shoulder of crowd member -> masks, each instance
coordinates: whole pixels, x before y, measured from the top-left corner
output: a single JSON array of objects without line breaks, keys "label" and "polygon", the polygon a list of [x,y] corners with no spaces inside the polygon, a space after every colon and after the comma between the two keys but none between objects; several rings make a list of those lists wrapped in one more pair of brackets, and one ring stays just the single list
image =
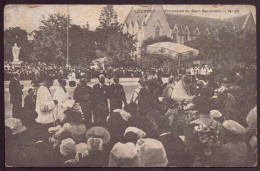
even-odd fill
[{"label": "shoulder of crowd member", "polygon": [[94,86],[93,84],[93,89],[99,88],[99,84],[95,84]]}]

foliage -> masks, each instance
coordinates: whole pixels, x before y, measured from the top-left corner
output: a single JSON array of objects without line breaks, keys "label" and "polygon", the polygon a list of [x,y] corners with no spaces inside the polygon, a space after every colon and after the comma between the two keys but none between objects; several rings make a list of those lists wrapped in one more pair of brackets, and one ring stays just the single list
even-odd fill
[{"label": "foliage", "polygon": [[[34,38],[33,43],[34,51],[33,55],[37,60],[49,63],[55,63],[61,65],[65,65],[67,57],[67,17],[63,15],[59,14],[52,14],[46,19],[44,18],[41,20],[42,26],[39,27],[39,30],[34,31]],[[69,17],[69,45],[68,43],[69,49],[69,63],[72,65],[84,65],[90,62],[95,56],[95,47],[93,33],[89,29],[89,24],[87,23],[82,27],[76,25],[70,24],[71,20]]]},{"label": "foliage", "polygon": [[44,16],[41,21],[42,26],[39,27],[39,30],[34,31],[34,38],[33,43],[34,51],[33,55],[36,60],[49,63],[52,63],[65,64],[66,58],[66,36],[67,20],[65,16],[60,14],[51,14],[46,20]]},{"label": "foliage", "polygon": [[117,15],[114,10],[112,5],[107,5],[107,6],[103,8],[100,15],[99,20],[100,23],[98,28],[96,29],[95,36],[99,50],[106,54],[112,66],[119,67],[121,67],[129,65],[134,64],[134,62],[132,58],[132,55],[135,50],[135,42],[134,36],[133,36],[129,34],[124,34],[122,31],[121,26],[118,22],[117,17]]},{"label": "foliage", "polygon": [[32,49],[32,45],[27,36],[27,32],[19,27],[11,27],[4,31],[4,60],[9,61],[13,61],[12,48],[16,42],[17,44],[17,46],[21,48],[19,56],[19,60],[24,61],[31,61],[30,54],[31,56]]},{"label": "foliage", "polygon": [[70,65],[80,65],[85,66],[91,62],[95,57],[95,42],[93,34],[93,31],[91,31],[90,32],[88,22],[85,26],[81,27],[77,25],[71,25],[70,29],[69,40],[70,44],[69,49],[70,59],[69,61]]},{"label": "foliage", "polygon": [[205,60],[211,58],[213,59],[213,65],[219,64],[224,67],[228,67],[232,65],[236,65],[238,63],[256,64],[256,36],[254,32],[250,32],[238,31],[239,32],[231,31],[226,31],[225,29],[221,29],[217,37],[216,35],[202,36],[194,40],[185,43],[185,45],[199,50],[199,56],[201,60]]}]

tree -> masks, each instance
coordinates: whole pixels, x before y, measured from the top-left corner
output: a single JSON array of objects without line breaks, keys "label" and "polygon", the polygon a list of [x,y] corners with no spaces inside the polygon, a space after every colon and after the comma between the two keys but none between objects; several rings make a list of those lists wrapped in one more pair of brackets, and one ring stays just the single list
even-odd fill
[{"label": "tree", "polygon": [[95,57],[95,51],[96,47],[95,46],[95,42],[93,34],[93,31],[91,31],[90,32],[88,22],[87,24],[82,27],[81,27],[77,25],[71,25],[70,30],[69,39],[71,43],[69,49],[70,54],[70,58],[69,63],[72,65],[78,65],[85,66],[89,64]]},{"label": "tree", "polygon": [[227,30],[224,28],[222,28],[217,36],[215,35],[203,35],[192,41],[186,42],[185,45],[199,50],[199,56],[201,60],[209,59],[212,58],[214,65],[220,65],[224,67],[231,67],[239,63],[252,64],[256,64],[256,36],[254,32],[250,32],[231,30]]},{"label": "tree", "polygon": [[19,60],[24,61],[31,61],[32,45],[30,41],[28,40],[27,33],[28,35],[27,31],[24,30],[19,27],[11,27],[4,31],[4,60],[7,61],[13,61],[12,48],[16,42],[17,44],[17,46],[21,48],[19,56]]},{"label": "tree", "polygon": [[[39,61],[50,63],[56,63],[62,65],[64,65],[66,60],[66,38],[67,20],[65,16],[60,14],[51,14],[46,20],[44,16],[41,21],[42,26],[39,27],[39,30],[34,31],[34,38],[33,43],[34,51],[33,56]],[[69,18],[69,22],[70,24],[70,20]]]},{"label": "tree", "polygon": [[[44,18],[41,20],[42,26],[40,26],[39,30],[34,31],[34,38],[33,43],[34,47],[34,51],[33,56],[39,61],[50,63],[55,63],[59,65],[65,65],[67,57],[67,17],[63,15],[59,14],[52,14],[46,19]],[[69,49],[69,65],[80,65],[84,66],[88,64],[95,56],[95,43],[94,39],[93,32],[89,30],[90,26],[89,26],[88,22],[82,27],[78,25],[70,24],[71,20],[69,17],[69,45],[68,43]]]},{"label": "tree", "polygon": [[134,36],[127,34],[123,34],[121,27],[122,26],[118,23],[117,16],[117,15],[114,10],[112,5],[108,5],[102,9],[99,19],[99,26],[96,30],[96,38],[98,49],[105,53],[111,63],[112,66],[118,67],[125,66],[128,64],[133,63],[131,54],[135,51],[135,43]]}]

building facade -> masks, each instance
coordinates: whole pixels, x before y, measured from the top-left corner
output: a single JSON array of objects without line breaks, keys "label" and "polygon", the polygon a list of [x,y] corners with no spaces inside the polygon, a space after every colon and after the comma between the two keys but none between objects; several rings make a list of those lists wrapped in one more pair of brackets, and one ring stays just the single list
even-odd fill
[{"label": "building facade", "polygon": [[203,35],[207,36],[212,34],[216,36],[216,39],[220,31],[224,28],[230,30],[234,30],[238,31],[245,30],[255,30],[256,28],[254,20],[252,14],[243,15],[226,19],[218,19],[187,15],[175,14],[163,9],[162,5],[152,5],[148,6],[137,6],[132,8],[125,20],[123,24],[123,32],[128,33],[135,36],[137,43],[136,42],[137,53],[138,57],[140,55],[141,49],[143,42],[149,38],[153,38],[164,36],[171,38],[173,42],[183,44],[187,41],[190,41],[198,38]]}]

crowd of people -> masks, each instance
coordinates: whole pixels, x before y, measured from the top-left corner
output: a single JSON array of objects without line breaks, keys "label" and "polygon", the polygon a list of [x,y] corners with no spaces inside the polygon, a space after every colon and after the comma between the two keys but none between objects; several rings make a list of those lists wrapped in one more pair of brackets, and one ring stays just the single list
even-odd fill
[{"label": "crowd of people", "polygon": [[256,68],[251,68],[227,70],[222,68],[211,69],[207,71],[206,67],[202,67],[205,72],[197,72],[195,67],[170,73],[167,84],[162,81],[162,76],[158,70],[147,70],[139,75],[139,87],[133,91],[130,102],[127,102],[124,88],[119,81],[122,76],[118,70],[113,70],[111,77],[114,83],[106,86],[105,78],[109,76],[102,73],[98,76],[99,83],[92,87],[88,86],[87,73],[80,73],[80,82],[75,88],[73,98],[69,99],[66,88],[66,82],[63,77],[58,77],[59,86],[52,97],[50,89],[53,83],[53,77],[46,75],[40,78],[36,94],[30,88],[22,106],[22,92],[23,87],[20,82],[19,75],[14,75],[10,82],[9,88],[11,96],[10,101],[13,105],[13,118],[5,119],[6,164],[10,166],[62,166],[85,167],[91,166],[104,167],[161,167],[172,166],[201,167],[210,166],[217,167],[232,166],[236,167],[255,166],[257,159],[257,139],[256,134],[257,130],[256,85]]},{"label": "crowd of people", "polygon": [[[33,63],[23,62],[20,68],[13,68],[11,62],[5,62],[4,78],[6,81],[11,80],[14,75],[19,75],[21,80],[32,80],[39,75],[48,76],[54,79],[57,79],[61,77],[66,78],[70,74],[75,72],[76,78],[80,78],[80,74],[83,72],[88,74],[91,78],[98,78],[99,74],[104,74],[108,78],[112,78],[114,68],[118,71],[119,76],[127,78],[132,77],[141,77],[146,71],[143,69],[136,67],[122,67],[118,68],[110,67],[102,68],[101,66],[98,68],[90,68],[88,69],[76,66],[74,67],[70,67],[60,66],[53,64],[48,64],[39,62],[37,63]],[[182,68],[185,72],[189,72],[193,75],[197,74],[204,75],[208,75],[212,70],[211,66],[205,65],[200,65],[187,68]],[[163,68],[154,69],[158,74],[159,76],[164,77],[168,77],[173,74],[171,73],[178,72],[170,68],[167,69]]]}]

